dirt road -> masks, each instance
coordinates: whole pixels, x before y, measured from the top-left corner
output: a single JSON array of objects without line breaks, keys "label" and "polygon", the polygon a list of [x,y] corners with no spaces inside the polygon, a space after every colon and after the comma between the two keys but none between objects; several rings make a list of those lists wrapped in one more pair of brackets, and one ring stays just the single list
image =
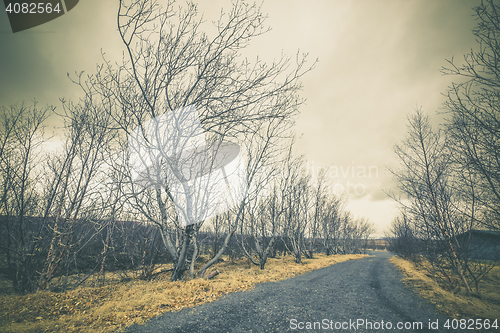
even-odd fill
[{"label": "dirt road", "polygon": [[458,332],[444,327],[448,318],[437,313],[435,308],[408,290],[401,281],[402,275],[388,260],[392,255],[388,252],[373,252],[374,257],[344,262],[283,281],[258,284],[254,290],[229,294],[218,301],[175,313],[168,313],[152,320],[145,325],[130,327],[127,332],[143,333],[150,332],[323,332]]}]

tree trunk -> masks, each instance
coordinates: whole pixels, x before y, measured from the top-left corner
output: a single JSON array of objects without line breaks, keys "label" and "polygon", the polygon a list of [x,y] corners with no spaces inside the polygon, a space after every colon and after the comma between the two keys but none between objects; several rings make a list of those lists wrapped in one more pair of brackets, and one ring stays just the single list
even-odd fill
[{"label": "tree trunk", "polygon": [[192,239],[193,248],[193,252],[190,265],[190,273],[191,277],[194,277],[195,273],[194,274],[195,264],[197,259],[198,253],[198,248],[196,239],[196,235],[193,235],[193,241]]},{"label": "tree trunk", "polygon": [[183,241],[182,246],[177,262],[174,261],[174,267],[171,279],[171,281],[177,281],[182,279],[185,271],[187,270],[186,264],[187,254],[191,239],[191,235],[193,231],[192,224],[186,227]]}]

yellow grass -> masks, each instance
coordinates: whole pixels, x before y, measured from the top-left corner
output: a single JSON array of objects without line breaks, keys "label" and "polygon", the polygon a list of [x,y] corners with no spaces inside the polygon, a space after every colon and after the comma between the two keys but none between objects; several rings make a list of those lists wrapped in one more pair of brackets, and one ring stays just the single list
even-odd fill
[{"label": "yellow grass", "polygon": [[44,292],[22,296],[16,295],[0,296],[0,332],[111,332],[136,323],[140,324],[153,317],[169,311],[178,311],[184,308],[211,302],[228,293],[252,289],[257,283],[282,280],[343,261],[363,258],[367,255],[335,255],[327,256],[315,253],[315,259],[304,259],[302,264],[296,264],[291,257],[276,259],[270,258],[264,270],[260,270],[257,266],[249,264],[247,260],[232,262],[226,261],[213,266],[213,269],[218,269],[221,273],[212,280],[198,279],[187,279],[176,282],[169,282],[170,273],[164,273],[154,281],[133,280],[126,282],[116,283],[100,288],[81,288],[64,293]]},{"label": "yellow grass", "polygon": [[421,296],[437,306],[439,311],[445,313],[453,318],[460,319],[478,318],[494,320],[495,319],[500,319],[500,267],[495,267],[480,284],[480,292],[467,293],[462,290],[451,290],[436,280],[425,266],[425,261],[418,265],[394,255],[390,260],[405,275],[404,282],[411,287]]}]

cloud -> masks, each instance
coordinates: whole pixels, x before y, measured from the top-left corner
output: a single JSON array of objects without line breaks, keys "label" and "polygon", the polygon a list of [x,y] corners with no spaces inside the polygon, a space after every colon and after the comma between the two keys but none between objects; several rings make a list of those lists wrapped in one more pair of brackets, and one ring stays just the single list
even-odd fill
[{"label": "cloud", "polygon": [[[386,201],[382,189],[394,189],[394,183],[384,169],[398,164],[393,155],[393,146],[402,140],[406,131],[406,115],[419,105],[431,115],[440,108],[444,100],[442,94],[454,78],[442,76],[439,71],[446,58],[459,58],[476,44],[470,30],[476,25],[471,7],[480,1],[434,0],[326,1],[273,0],[263,3],[263,11],[269,13],[270,32],[254,40],[242,54],[252,60],[257,55],[267,61],[278,58],[282,51],[293,58],[298,50],[310,53],[310,59],[320,58],[317,68],[304,77],[302,97],[307,99],[297,123],[296,130],[299,135],[304,134],[297,142],[298,151],[305,154],[306,158],[319,164],[343,166],[356,165],[377,166],[380,173],[378,178],[361,180],[367,189],[362,201],[384,205]],[[0,101],[2,105],[36,98],[42,103],[58,104],[58,97],[77,99],[80,90],[68,80],[65,73],[84,70],[92,74],[97,63],[102,63],[101,47],[111,61],[119,60],[123,49],[116,30],[116,3],[97,0],[85,0],[61,18],[24,32],[12,34],[5,13],[0,14]],[[199,7],[208,25],[217,19],[220,7],[230,8],[231,0],[200,2]],[[370,217],[371,212],[358,206],[352,206]]]}]

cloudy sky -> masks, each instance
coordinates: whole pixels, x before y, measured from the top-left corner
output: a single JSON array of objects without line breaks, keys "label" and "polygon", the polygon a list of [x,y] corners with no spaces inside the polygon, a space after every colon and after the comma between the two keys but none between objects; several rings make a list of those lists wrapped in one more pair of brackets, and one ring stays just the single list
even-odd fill
[{"label": "cloudy sky", "polygon": [[[394,203],[386,194],[394,185],[386,168],[398,165],[393,153],[393,146],[400,142],[406,131],[406,116],[419,106],[432,115],[437,126],[441,119],[436,114],[444,101],[443,93],[455,78],[441,75],[440,70],[452,56],[458,61],[475,43],[471,30],[475,25],[472,8],[478,1],[460,0],[322,0],[266,0],[261,8],[269,17],[267,23],[273,30],[253,41],[245,55],[251,59],[256,55],[271,60],[280,56],[281,52],[293,56],[298,50],[309,53],[310,60],[319,59],[317,67],[304,78],[302,96],[307,99],[296,125],[299,152],[305,154],[311,171],[317,170],[320,166],[331,166],[330,176],[337,190],[345,189],[349,196],[349,207],[356,216],[364,216],[374,223],[380,237],[388,227],[396,212]],[[57,19],[37,27],[12,34],[6,12],[0,13],[0,104],[7,105],[36,98],[41,104],[52,104],[60,108],[59,98],[76,99],[79,95],[79,89],[69,81],[66,74],[84,71],[92,73],[101,61],[101,49],[110,60],[119,57],[122,51],[116,28],[116,1],[82,0],[74,9]],[[199,4],[208,25],[217,18],[221,7],[229,8],[231,2],[227,0],[204,1]]]}]

